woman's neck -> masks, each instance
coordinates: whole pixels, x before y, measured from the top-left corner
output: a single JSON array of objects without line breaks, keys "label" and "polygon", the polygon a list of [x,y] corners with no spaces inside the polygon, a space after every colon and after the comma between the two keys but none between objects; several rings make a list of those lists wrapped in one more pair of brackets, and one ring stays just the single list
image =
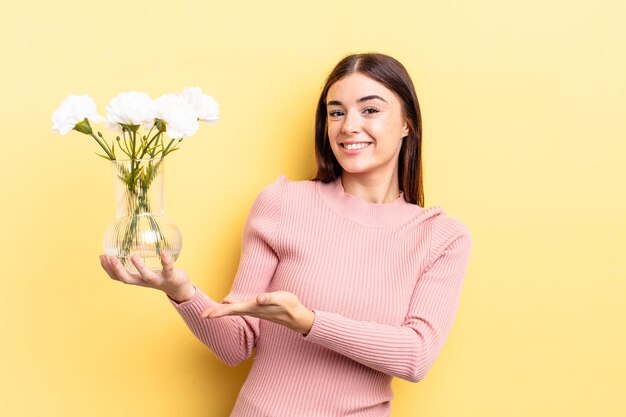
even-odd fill
[{"label": "woman's neck", "polygon": [[341,176],[342,184],[345,192],[361,199],[366,202],[378,204],[386,204],[397,200],[400,194],[399,183],[397,173],[391,176],[371,177],[372,176],[364,177],[350,174],[344,171]]}]

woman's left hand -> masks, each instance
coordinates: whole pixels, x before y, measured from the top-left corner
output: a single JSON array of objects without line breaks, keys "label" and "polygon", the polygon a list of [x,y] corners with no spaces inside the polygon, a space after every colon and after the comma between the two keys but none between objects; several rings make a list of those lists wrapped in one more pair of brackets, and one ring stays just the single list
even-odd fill
[{"label": "woman's left hand", "polygon": [[285,326],[293,330],[306,335],[310,330],[313,324],[315,317],[314,312],[306,308],[293,293],[282,291],[276,292],[262,293],[254,298],[242,301],[227,300],[222,304],[209,308],[202,313],[203,318],[213,318],[236,315],[243,315],[250,316],[274,322]]}]

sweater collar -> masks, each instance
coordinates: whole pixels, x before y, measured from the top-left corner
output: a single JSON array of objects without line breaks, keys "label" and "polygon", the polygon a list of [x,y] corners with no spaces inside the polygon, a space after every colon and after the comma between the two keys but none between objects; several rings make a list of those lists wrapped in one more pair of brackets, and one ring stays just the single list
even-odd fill
[{"label": "sweater collar", "polygon": [[419,206],[406,202],[402,193],[396,200],[386,204],[379,204],[367,202],[355,196],[345,192],[340,177],[334,181],[329,183],[316,182],[316,186],[321,197],[326,204],[334,211],[342,216],[360,224],[372,227],[385,227],[403,224],[415,217],[424,210]]}]

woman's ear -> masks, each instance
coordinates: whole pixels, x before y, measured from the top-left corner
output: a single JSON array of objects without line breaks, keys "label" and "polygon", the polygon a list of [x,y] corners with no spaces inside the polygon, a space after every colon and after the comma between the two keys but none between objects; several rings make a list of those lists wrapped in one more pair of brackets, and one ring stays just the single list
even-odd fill
[{"label": "woman's ear", "polygon": [[403,138],[406,138],[408,136],[409,130],[408,124],[406,120],[405,120],[403,124]]}]

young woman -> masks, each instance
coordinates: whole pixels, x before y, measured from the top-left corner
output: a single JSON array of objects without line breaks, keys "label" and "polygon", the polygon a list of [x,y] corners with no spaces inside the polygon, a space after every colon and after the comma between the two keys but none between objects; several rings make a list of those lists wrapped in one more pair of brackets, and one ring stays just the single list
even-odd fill
[{"label": "young woman", "polygon": [[147,269],[139,259],[132,259],[140,274],[129,275],[115,258],[100,257],[102,266],[112,279],[163,290],[194,334],[229,366],[247,359],[256,347],[254,363],[230,416],[307,416],[389,416],[393,375],[416,383],[425,376],[438,355],[455,318],[470,251],[470,237],[466,227],[437,208],[423,208],[421,165],[421,116],[414,87],[404,67],[397,60],[382,54],[355,54],[342,59],[328,77],[317,106],[315,141],[318,172],[312,181],[290,181],[281,176],[258,195],[245,226],[240,264],[230,294],[219,304],[194,286],[184,271],[175,268],[167,253],[162,254],[163,271],[155,273]]}]

